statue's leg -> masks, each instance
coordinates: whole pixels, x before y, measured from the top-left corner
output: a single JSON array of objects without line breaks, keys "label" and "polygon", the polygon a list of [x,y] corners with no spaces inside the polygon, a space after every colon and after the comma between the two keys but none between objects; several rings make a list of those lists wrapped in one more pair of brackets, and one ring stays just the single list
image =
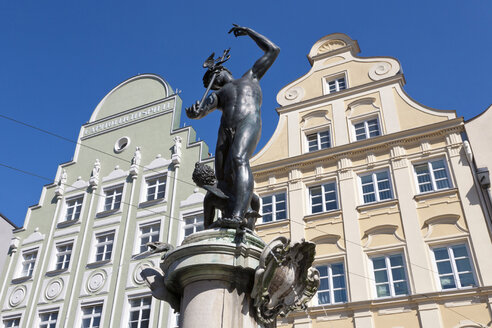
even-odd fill
[{"label": "statue's leg", "polygon": [[218,181],[223,181],[224,179],[225,161],[227,157],[229,147],[230,147],[228,139],[223,127],[222,128],[222,124],[219,128],[216,146],[215,163],[215,174]]},{"label": "statue's leg", "polygon": [[257,120],[246,119],[237,127],[234,140],[230,152],[231,167],[233,172],[233,182],[232,189],[234,196],[234,204],[232,212],[233,217],[244,219],[245,214],[250,204],[254,183],[249,161],[259,140],[261,127],[261,122]]}]

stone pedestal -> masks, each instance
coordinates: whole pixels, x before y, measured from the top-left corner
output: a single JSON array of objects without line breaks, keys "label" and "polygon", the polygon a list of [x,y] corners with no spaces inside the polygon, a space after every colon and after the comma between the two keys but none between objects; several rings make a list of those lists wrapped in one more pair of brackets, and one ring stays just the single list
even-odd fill
[{"label": "stone pedestal", "polygon": [[230,229],[218,229],[199,232],[187,237],[177,249],[167,254],[161,264],[161,270],[165,272],[164,283],[167,290],[181,300],[180,309],[182,328],[218,328],[222,327],[253,328],[257,327],[254,317],[253,302],[250,295],[254,282],[255,270],[258,266],[260,257],[265,244],[259,237],[247,233],[242,236],[236,236],[236,230]]}]

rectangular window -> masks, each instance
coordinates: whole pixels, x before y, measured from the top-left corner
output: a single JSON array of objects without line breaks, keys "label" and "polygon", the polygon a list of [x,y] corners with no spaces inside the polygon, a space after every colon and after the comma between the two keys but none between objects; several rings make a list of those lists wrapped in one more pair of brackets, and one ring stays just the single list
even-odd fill
[{"label": "rectangular window", "polygon": [[433,248],[434,258],[437,266],[439,279],[442,289],[452,289],[476,286],[469,254],[465,244],[461,244],[457,245]]},{"label": "rectangular window", "polygon": [[363,199],[364,204],[381,201],[393,198],[390,179],[388,171],[380,171],[360,176]]},{"label": "rectangular window", "polygon": [[421,164],[415,165],[414,164],[414,168],[417,179],[420,194],[421,193],[451,188],[450,182],[444,160],[441,159]]},{"label": "rectangular window", "polygon": [[67,208],[65,218],[66,221],[74,221],[79,219],[81,211],[83,199],[83,197],[77,197],[79,198],[68,200],[67,203]]},{"label": "rectangular window", "polygon": [[71,244],[67,244],[57,245],[56,248],[57,252],[55,269],[57,270],[68,269],[70,262],[72,252],[73,244],[69,243]]},{"label": "rectangular window", "polygon": [[311,212],[312,214],[324,212],[332,210],[338,209],[338,206],[336,192],[336,184],[335,182],[329,183],[319,186],[309,188],[310,199],[311,207]]},{"label": "rectangular window", "polygon": [[329,130],[325,130],[327,131],[322,131],[315,133],[307,135],[308,149],[309,152],[311,152],[331,147],[331,142],[330,137]]},{"label": "rectangular window", "polygon": [[16,317],[18,318],[12,318],[3,320],[3,324],[5,328],[19,328],[20,326],[20,317]]},{"label": "rectangular window", "polygon": [[374,272],[376,293],[378,298],[385,297],[393,297],[401,295],[408,295],[408,287],[404,263],[402,254],[395,254],[395,255],[376,257],[372,258],[373,272]]},{"label": "rectangular window", "polygon": [[262,222],[264,223],[274,221],[282,220],[287,218],[286,201],[286,193],[280,193],[270,196],[262,197]]},{"label": "rectangular window", "polygon": [[202,231],[204,228],[204,224],[203,226],[204,221],[203,214],[199,214],[199,215],[185,217],[184,220],[185,224],[184,229],[184,235],[185,237],[199,231]]},{"label": "rectangular window", "polygon": [[82,323],[81,327],[84,328],[99,328],[100,326],[101,317],[102,313],[102,304],[98,305],[86,306],[82,307]]},{"label": "rectangular window", "polygon": [[130,309],[129,328],[145,328],[149,327],[150,316],[151,302],[151,297],[144,297],[142,298],[130,299]]},{"label": "rectangular window", "polygon": [[147,201],[150,201],[158,199],[162,199],[165,197],[166,181],[166,176],[160,176],[160,177],[147,180]]},{"label": "rectangular window", "polygon": [[346,83],[345,77],[341,77],[341,78],[330,80],[328,81],[327,79],[326,83],[328,87],[328,92],[329,94],[343,90],[347,88]]},{"label": "rectangular window", "polygon": [[36,261],[37,255],[37,250],[33,250],[33,251],[24,252],[23,255],[22,267],[21,276],[24,277],[30,277],[32,276]]},{"label": "rectangular window", "polygon": [[318,305],[325,304],[330,304],[347,302],[346,286],[345,279],[344,266],[343,262],[338,262],[340,263],[335,263],[316,267],[320,274],[320,285],[318,289],[317,294]]},{"label": "rectangular window", "polygon": [[355,136],[355,137],[357,141],[367,139],[381,135],[380,134],[380,130],[378,120],[379,119],[375,118],[373,119],[372,119],[360,122],[354,124]]},{"label": "rectangular window", "polygon": [[48,312],[40,313],[39,315],[40,325],[39,323],[39,328],[55,328],[57,323],[58,311],[53,311],[55,312]]},{"label": "rectangular window", "polygon": [[97,236],[96,239],[96,251],[95,260],[96,262],[100,261],[109,260],[111,259],[112,252],[114,240],[114,236],[115,236],[114,232],[109,232],[111,233],[105,233]]},{"label": "rectangular window", "polygon": [[123,187],[121,186],[116,188],[106,190],[105,193],[105,200],[104,211],[108,211],[120,209],[122,197]]},{"label": "rectangular window", "polygon": [[159,241],[160,226],[159,222],[151,224],[143,225],[140,226],[140,253],[142,253],[148,250],[148,248],[147,243],[151,242],[155,242]]}]

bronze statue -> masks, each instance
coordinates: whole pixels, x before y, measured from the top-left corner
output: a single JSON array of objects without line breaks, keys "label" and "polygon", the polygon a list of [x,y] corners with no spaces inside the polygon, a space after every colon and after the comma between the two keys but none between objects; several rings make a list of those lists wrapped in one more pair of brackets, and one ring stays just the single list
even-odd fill
[{"label": "bronze statue", "polygon": [[[194,119],[199,119],[216,109],[222,110],[222,114],[216,147],[215,166],[215,174],[217,181],[215,185],[207,188],[208,192],[204,202],[205,227],[246,228],[253,229],[255,220],[258,216],[259,205],[258,196],[253,196],[253,178],[249,162],[260,138],[261,128],[261,113],[262,93],[259,81],[274,62],[280,51],[279,47],[262,35],[249,28],[235,25],[230,31],[237,37],[247,35],[265,52],[241,78],[234,79],[230,71],[221,65],[229,59],[229,50],[225,50],[224,55],[215,61],[213,53],[205,62],[204,67],[209,68],[202,79],[207,90],[201,102],[197,102],[186,110],[187,117]],[[215,212],[215,208],[225,207],[222,211],[223,216],[211,225]],[[210,95],[206,95],[210,89],[215,90]],[[222,203],[219,199],[228,200]]]}]

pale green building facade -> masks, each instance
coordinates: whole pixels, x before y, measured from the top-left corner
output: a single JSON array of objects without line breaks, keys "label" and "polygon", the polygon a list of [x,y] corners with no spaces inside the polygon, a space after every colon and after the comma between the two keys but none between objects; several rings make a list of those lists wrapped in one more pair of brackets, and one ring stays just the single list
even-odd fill
[{"label": "pale green building facade", "polygon": [[116,87],[99,103],[88,122],[82,126],[72,161],[59,165],[54,183],[44,186],[38,204],[29,208],[24,226],[15,232],[2,274],[0,302],[2,327],[176,327],[176,318],[167,304],[151,298],[149,290],[138,273],[147,266],[158,266],[160,255],[149,253],[145,244],[150,241],[163,241],[176,245],[188,234],[202,228],[202,205],[204,191],[196,187],[191,178],[196,161],[212,162],[206,144],[196,140],[195,131],[190,127],[180,128],[181,99],[160,76],[145,73],[129,79]]}]

